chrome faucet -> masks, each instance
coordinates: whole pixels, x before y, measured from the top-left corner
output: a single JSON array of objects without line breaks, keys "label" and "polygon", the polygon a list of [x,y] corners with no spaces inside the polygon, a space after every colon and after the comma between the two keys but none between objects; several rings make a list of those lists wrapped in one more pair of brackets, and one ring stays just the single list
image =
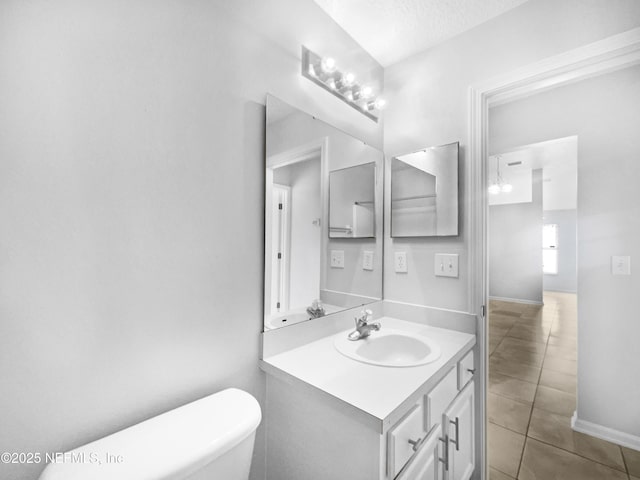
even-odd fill
[{"label": "chrome faucet", "polygon": [[373,313],[369,308],[365,310],[361,311],[361,316],[355,318],[355,323],[356,329],[348,335],[348,339],[354,341],[366,338],[371,334],[371,331],[379,331],[381,327],[380,322],[368,323],[372,319]]},{"label": "chrome faucet", "polygon": [[325,311],[321,301],[317,299],[313,301],[311,306],[306,309],[307,313],[312,317],[310,318],[317,318],[325,315]]}]

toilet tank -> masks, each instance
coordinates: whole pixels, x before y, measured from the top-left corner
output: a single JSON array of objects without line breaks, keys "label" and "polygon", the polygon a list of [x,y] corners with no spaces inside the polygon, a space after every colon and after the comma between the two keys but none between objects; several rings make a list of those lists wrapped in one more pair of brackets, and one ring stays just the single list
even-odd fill
[{"label": "toilet tank", "polygon": [[231,388],[193,402],[135,425],[56,457],[55,461],[49,464],[41,474],[40,480],[223,480],[246,480],[249,475],[255,432],[261,420],[260,406],[253,396],[242,390]]}]

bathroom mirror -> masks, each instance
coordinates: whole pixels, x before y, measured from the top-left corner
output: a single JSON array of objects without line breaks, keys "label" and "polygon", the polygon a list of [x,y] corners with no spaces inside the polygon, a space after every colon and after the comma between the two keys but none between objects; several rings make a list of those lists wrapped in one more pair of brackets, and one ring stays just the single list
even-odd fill
[{"label": "bathroom mirror", "polygon": [[391,165],[391,237],[421,237],[458,235],[458,164],[459,142],[423,149],[416,152],[392,158]]},{"label": "bathroom mirror", "polygon": [[[269,95],[267,99],[265,201],[265,331],[313,319],[319,320],[332,313],[382,300],[382,208],[384,155],[380,151],[332,126]],[[339,232],[329,228],[334,225],[346,229]]]},{"label": "bathroom mirror", "polygon": [[329,172],[329,238],[375,238],[375,195],[376,173],[375,163],[372,162]]}]

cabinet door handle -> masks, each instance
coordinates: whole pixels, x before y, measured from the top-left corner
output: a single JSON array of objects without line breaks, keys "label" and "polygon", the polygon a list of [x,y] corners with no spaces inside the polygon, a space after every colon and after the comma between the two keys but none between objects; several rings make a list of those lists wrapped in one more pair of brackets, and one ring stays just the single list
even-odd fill
[{"label": "cabinet door handle", "polygon": [[475,369],[472,369],[468,368],[467,371],[473,375],[474,373],[475,375]]},{"label": "cabinet door handle", "polygon": [[459,419],[457,416],[454,422],[454,420],[450,420],[450,423],[455,425],[455,440],[451,439],[450,438],[450,442],[454,444],[456,447],[456,451],[459,451]]},{"label": "cabinet door handle", "polygon": [[421,438],[419,438],[416,440],[409,439],[408,442],[412,447],[412,448],[415,453],[419,448],[423,441],[423,439]]},{"label": "cabinet door handle", "polygon": [[449,455],[448,444],[449,440],[447,435],[446,434],[444,438],[440,437],[439,438],[440,441],[443,442],[443,458],[438,457],[438,461],[442,462],[443,463],[445,467],[445,471],[447,471],[448,473],[449,467]]}]

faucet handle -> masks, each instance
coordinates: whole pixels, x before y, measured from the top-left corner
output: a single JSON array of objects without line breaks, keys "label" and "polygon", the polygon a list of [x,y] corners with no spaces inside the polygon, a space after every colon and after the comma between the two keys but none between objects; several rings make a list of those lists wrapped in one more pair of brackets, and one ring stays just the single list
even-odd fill
[{"label": "faucet handle", "polygon": [[366,325],[373,315],[373,314],[372,310],[368,309],[363,309],[360,313],[360,317],[355,317],[355,322],[357,327],[362,325]]}]

